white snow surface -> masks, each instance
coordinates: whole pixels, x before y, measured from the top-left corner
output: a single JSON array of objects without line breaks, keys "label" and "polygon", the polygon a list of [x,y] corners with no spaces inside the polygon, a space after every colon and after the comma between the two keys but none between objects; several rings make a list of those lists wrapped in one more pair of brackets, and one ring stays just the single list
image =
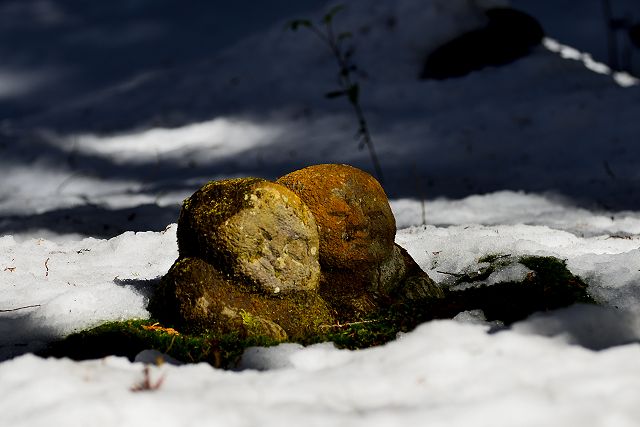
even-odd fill
[{"label": "white snow surface", "polygon": [[[459,324],[453,321],[438,321],[429,323],[383,347],[353,352],[338,350],[327,345],[281,350],[279,346],[269,351],[290,363],[269,371],[223,372],[204,364],[174,367],[166,365],[150,370],[151,381],[164,380],[158,391],[133,393],[130,389],[142,380],[143,365],[112,357],[101,360],[76,363],[66,360],[41,360],[33,356],[24,356],[0,365],[3,388],[10,390],[0,404],[5,424],[14,426],[55,424],[108,426],[173,425],[275,426],[303,424],[313,426],[340,425],[367,426],[409,425],[486,426],[596,426],[601,425],[634,426],[640,416],[640,345],[630,345],[597,352],[540,337],[508,332],[488,335],[484,326]],[[33,401],[31,411],[24,411],[24,401]]]},{"label": "white snow surface", "polygon": [[[423,55],[448,39],[485,22],[478,5],[503,5],[505,1],[434,0],[428,3],[412,0],[383,1],[353,0],[335,20],[342,28],[355,30],[356,59],[370,77],[362,82],[363,103],[386,174],[385,185],[398,226],[396,240],[437,283],[449,284],[454,274],[475,271],[484,255],[551,255],[565,260],[571,272],[582,277],[601,306],[577,305],[547,313],[538,313],[507,328],[486,321],[482,312],[462,312],[453,319],[429,322],[383,346],[359,351],[337,350],[330,342],[307,347],[292,343],[246,350],[236,371],[221,371],[204,364],[190,365],[174,360],[156,367],[157,352],[141,352],[135,362],[115,357],[83,362],[40,358],[31,354],[53,340],[106,321],[149,317],[146,306],[159,279],[177,258],[176,221],[180,201],[209,179],[254,175],[271,178],[312,163],[339,162],[370,169],[367,153],[356,148],[352,112],[339,100],[323,101],[321,91],[333,89],[335,72],[332,59],[309,33],[284,33],[281,25],[247,38],[215,57],[138,75],[121,84],[78,99],[62,100],[56,108],[22,120],[0,122],[0,330],[0,426],[173,426],[178,425],[273,426],[300,424],[324,426],[637,426],[640,422],[640,203],[637,173],[640,87],[634,77],[614,73],[585,54],[550,38],[529,56],[504,67],[484,69],[455,80],[416,81]],[[517,264],[488,278],[490,284],[527,275],[526,268]],[[145,365],[157,390],[132,391],[144,378]],[[33,84],[43,84],[47,77],[38,75]]]}]

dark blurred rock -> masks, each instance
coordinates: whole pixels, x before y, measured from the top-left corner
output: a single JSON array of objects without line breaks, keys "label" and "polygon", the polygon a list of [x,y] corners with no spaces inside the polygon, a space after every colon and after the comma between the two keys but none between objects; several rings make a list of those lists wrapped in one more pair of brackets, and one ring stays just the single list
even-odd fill
[{"label": "dark blurred rock", "polygon": [[628,32],[629,37],[631,41],[635,47],[640,49],[640,22],[629,27]]},{"label": "dark blurred rock", "polygon": [[426,60],[420,78],[425,79],[444,79],[454,77],[460,77],[488,66],[498,66],[510,63],[528,54],[532,48],[540,44],[544,36],[544,31],[536,19],[525,13],[511,8],[494,8],[485,11],[489,21],[486,27],[468,32],[444,44],[431,53]]}]

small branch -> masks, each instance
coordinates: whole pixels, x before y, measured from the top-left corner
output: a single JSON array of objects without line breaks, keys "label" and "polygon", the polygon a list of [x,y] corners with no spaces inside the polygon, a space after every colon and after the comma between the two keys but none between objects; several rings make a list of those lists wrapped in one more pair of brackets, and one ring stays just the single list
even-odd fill
[{"label": "small branch", "polygon": [[383,320],[389,320],[387,319],[374,319],[372,320],[368,320],[353,322],[342,323],[338,322],[334,325],[320,325],[321,328],[341,328],[346,327],[363,324],[377,323]]},{"label": "small branch", "polygon": [[47,258],[45,261],[44,265],[46,270],[45,277],[48,277],[49,273],[48,263],[50,259],[51,258]]},{"label": "small branch", "polygon": [[152,391],[159,389],[164,382],[165,376],[161,375],[158,380],[154,382],[151,380],[150,371],[149,365],[145,365],[143,372],[143,380],[130,388],[131,392]]},{"label": "small branch", "polygon": [[633,240],[634,237],[632,235],[614,234],[609,236],[608,235],[607,239],[618,239]]},{"label": "small branch", "polygon": [[354,111],[358,124],[359,149],[367,148],[374,169],[374,173],[380,184],[384,185],[384,178],[381,165],[378,157],[375,148],[365,116],[359,101],[359,84],[350,76],[357,71],[357,67],[351,60],[353,49],[343,49],[342,43],[347,33],[336,34],[333,25],[333,16],[343,8],[339,6],[327,13],[321,23],[325,31],[308,20],[296,20],[289,24],[290,28],[295,30],[300,26],[305,27],[318,37],[321,41],[328,48],[335,59],[338,67],[338,83],[340,90],[329,92],[326,97],[333,98],[339,96],[346,96]]},{"label": "small branch", "polygon": [[166,350],[163,352],[166,354],[168,354],[171,349],[173,345],[177,335],[173,335],[170,343]]},{"label": "small branch", "polygon": [[456,277],[462,277],[465,275],[463,274],[454,273],[442,271],[437,270],[436,272],[442,274],[450,275]]},{"label": "small branch", "polygon": [[488,262],[492,262],[500,259],[507,258],[511,256],[511,254],[503,254],[501,255],[497,255],[494,257]]},{"label": "small branch", "polygon": [[603,162],[603,166],[607,174],[611,179],[615,180],[617,177],[608,161],[604,160]]},{"label": "small branch", "polygon": [[361,107],[358,103],[350,102],[358,119],[360,126],[359,132],[361,133],[363,143],[367,148],[369,152],[371,160],[373,164],[376,175],[381,184],[384,184],[384,178],[381,166],[372,140],[370,134],[367,123]]},{"label": "small branch", "polygon": [[35,304],[33,305],[24,306],[20,307],[11,309],[0,309],[0,312],[4,313],[7,312],[12,312],[30,308],[40,307],[42,305],[40,304]]}]

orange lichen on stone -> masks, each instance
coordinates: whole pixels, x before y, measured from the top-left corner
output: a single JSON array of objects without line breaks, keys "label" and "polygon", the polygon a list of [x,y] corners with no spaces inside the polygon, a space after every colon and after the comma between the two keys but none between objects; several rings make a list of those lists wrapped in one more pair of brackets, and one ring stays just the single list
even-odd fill
[{"label": "orange lichen on stone", "polygon": [[172,328],[168,328],[160,326],[161,325],[157,322],[151,325],[142,325],[142,328],[146,330],[164,332],[171,335],[179,335],[179,332]]},{"label": "orange lichen on stone", "polygon": [[442,292],[420,268],[406,251],[394,243],[396,225],[387,197],[379,183],[368,173],[348,165],[327,164],[308,167],[291,173],[273,182],[258,178],[241,178],[210,182],[186,199],[180,214],[177,231],[179,258],[163,278],[148,308],[158,320],[188,331],[208,331],[267,337],[276,341],[313,336],[324,325],[367,318],[395,304],[410,300],[442,297]]},{"label": "orange lichen on stone", "polygon": [[320,242],[320,262],[321,268],[320,295],[331,304],[340,320],[350,320],[361,318],[404,298],[413,298],[423,295],[438,297],[443,293],[415,263],[408,253],[394,243],[396,229],[395,220],[386,195],[378,181],[366,172],[348,165],[336,164],[323,164],[306,167],[279,178],[276,182],[290,188],[310,207],[318,226]]},{"label": "orange lichen on stone", "polygon": [[372,176],[361,170],[348,165],[336,164],[322,164],[301,169],[279,178],[276,182],[289,188],[295,193],[309,206],[319,227],[320,241],[320,257],[324,267],[357,269],[359,265],[380,262],[387,258],[392,251],[396,229],[395,220],[383,188]]}]

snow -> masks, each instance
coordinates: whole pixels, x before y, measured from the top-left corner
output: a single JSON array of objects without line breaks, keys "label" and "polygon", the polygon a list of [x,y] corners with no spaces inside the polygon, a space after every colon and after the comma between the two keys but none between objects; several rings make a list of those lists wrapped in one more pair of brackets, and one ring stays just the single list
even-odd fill
[{"label": "snow", "polygon": [[[222,158],[236,156],[247,150],[259,148],[282,134],[283,130],[277,125],[259,125],[246,120],[221,118],[217,118],[213,120],[189,125],[175,129],[157,128],[116,136],[77,135],[73,142],[78,153],[85,154],[94,154],[102,156],[116,157],[118,161],[130,163],[143,163],[159,159],[175,161],[185,156],[185,152],[204,151],[211,153],[211,157]],[[227,141],[237,141],[232,146]]]},{"label": "snow", "polygon": [[[487,321],[481,311],[460,312],[453,320],[431,321],[383,346],[358,351],[338,350],[330,342],[306,347],[294,343],[246,350],[236,371],[224,371],[171,359],[158,366],[158,352],[145,350],[133,362],[115,357],[83,362],[40,358],[31,354],[53,340],[106,321],[148,317],[146,306],[157,282],[177,257],[176,222],[180,201],[210,179],[254,175],[272,178],[312,163],[345,162],[371,171],[367,153],[357,149],[353,114],[342,100],[323,100],[323,93],[334,88],[335,64],[311,33],[282,31],[285,19],[208,57],[193,47],[175,67],[136,69],[118,82],[105,77],[94,91],[47,87],[65,77],[65,64],[43,63],[42,71],[0,69],[0,111],[13,105],[2,102],[44,87],[41,96],[65,92],[69,97],[36,109],[26,97],[23,116],[9,116],[0,125],[0,314],[0,424],[15,426],[66,425],[347,425],[633,426],[640,422],[640,207],[637,172],[640,86],[636,77],[613,72],[587,54],[550,37],[529,56],[504,67],[484,69],[462,78],[440,81],[417,81],[423,55],[449,38],[483,24],[481,11],[466,0],[352,2],[335,20],[340,28],[355,30],[356,60],[369,77],[361,81],[363,105],[385,173],[385,185],[398,226],[396,240],[437,283],[450,284],[453,275],[478,270],[485,255],[550,255],[566,260],[569,270],[582,278],[601,306],[576,305],[547,313],[538,313],[509,327]],[[12,3],[13,13],[38,15],[31,24],[48,28],[74,21],[79,34],[91,34],[91,24],[54,1],[36,1],[32,9]],[[488,284],[520,278],[529,273],[525,266],[515,264],[488,277]],[[156,390],[132,391],[144,378],[144,368]],[[123,12],[117,19],[135,19]]]},{"label": "snow", "polygon": [[421,267],[437,282],[445,282],[451,277],[438,271],[453,273],[470,272],[479,268],[478,259],[491,254],[527,255],[550,255],[566,260],[570,271],[586,279],[593,295],[613,306],[636,313],[639,312],[639,300],[635,289],[640,281],[640,239],[636,236],[629,239],[613,237],[606,235],[584,238],[568,232],[543,226],[519,225],[488,226],[480,225],[454,226],[445,228],[429,226],[399,230],[395,240],[407,250]]},{"label": "snow", "polygon": [[[17,70],[0,70],[0,99],[14,97],[30,92],[34,91],[47,80],[46,73],[33,73]],[[54,72],[53,71],[49,71],[48,75]]]},{"label": "snow", "polygon": [[177,257],[176,226],[174,225],[159,233],[138,233],[128,232],[108,240],[89,238],[62,244],[42,239],[33,239],[18,243],[11,235],[0,238],[1,257],[0,266],[3,289],[3,306],[10,307],[36,306],[24,310],[2,313],[0,359],[5,358],[26,344],[29,350],[33,350],[54,339],[62,337],[72,332],[94,326],[108,320],[124,320],[132,318],[148,317],[146,306],[155,279],[165,273]]},{"label": "snow", "polygon": [[[143,366],[115,357],[79,363],[63,360],[42,361],[33,356],[25,356],[0,365],[1,384],[11,391],[0,403],[4,422],[10,425],[86,424],[90,419],[91,425],[258,425],[273,426],[303,423],[314,426],[329,425],[377,426],[398,425],[495,425],[499,426],[634,425],[640,415],[637,404],[640,387],[640,347],[636,344],[596,352],[550,339],[507,332],[489,335],[483,326],[461,324],[450,320],[429,323],[383,347],[353,352],[335,349],[327,344],[298,349],[288,345],[266,350],[289,364],[265,371],[223,372],[203,364],[195,365],[151,367],[151,382],[163,379],[161,387],[153,392],[131,392],[130,388],[143,379]],[[38,400],[38,410],[25,413],[23,402]]]},{"label": "snow", "polygon": [[586,68],[599,74],[612,75],[615,81],[621,86],[626,87],[636,85],[640,82],[638,79],[626,72],[613,72],[610,67],[600,62],[594,61],[590,54],[578,51],[578,50],[569,46],[558,43],[557,41],[549,38],[546,38],[543,42],[544,46],[551,51],[559,53],[562,58],[572,59],[583,62]]}]

